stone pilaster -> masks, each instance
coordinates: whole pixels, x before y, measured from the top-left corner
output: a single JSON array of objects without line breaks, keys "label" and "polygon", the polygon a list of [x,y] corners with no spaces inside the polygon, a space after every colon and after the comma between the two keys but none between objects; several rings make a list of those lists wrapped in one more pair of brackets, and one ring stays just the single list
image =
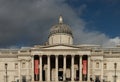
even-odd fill
[{"label": "stone pilaster", "polygon": [[103,82],[103,60],[101,60],[101,82]]},{"label": "stone pilaster", "polygon": [[21,71],[20,73],[21,65],[20,60],[18,66],[18,67],[19,79],[21,82],[21,73],[20,75]]},{"label": "stone pilaster", "polygon": [[26,69],[27,73],[27,79],[29,79],[29,60],[26,60],[27,70]]},{"label": "stone pilaster", "polygon": [[34,56],[32,56],[32,81],[34,81]]}]

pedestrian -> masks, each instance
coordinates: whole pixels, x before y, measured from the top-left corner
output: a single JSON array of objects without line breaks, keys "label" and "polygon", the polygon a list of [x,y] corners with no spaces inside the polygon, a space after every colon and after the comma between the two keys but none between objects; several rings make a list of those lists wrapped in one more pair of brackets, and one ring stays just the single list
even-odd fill
[{"label": "pedestrian", "polygon": [[100,82],[99,78],[97,78],[96,77],[95,82]]}]

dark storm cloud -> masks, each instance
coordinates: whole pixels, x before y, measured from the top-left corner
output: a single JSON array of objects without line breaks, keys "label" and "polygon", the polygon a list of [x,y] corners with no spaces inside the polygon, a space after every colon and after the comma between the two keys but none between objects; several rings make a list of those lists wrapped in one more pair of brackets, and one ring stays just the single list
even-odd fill
[{"label": "dark storm cloud", "polygon": [[[1,0],[0,3],[0,46],[2,47],[6,46],[21,45],[29,45],[38,44],[42,44],[46,41],[48,36],[48,32],[52,25],[58,22],[58,16],[63,13],[64,15],[65,13],[67,18],[67,13],[71,13],[72,16],[74,14],[68,6],[69,5],[62,3],[65,1],[63,0],[59,1],[55,0],[20,0]],[[65,8],[66,8],[66,10],[62,10]]]},{"label": "dark storm cloud", "polygon": [[[49,28],[50,30],[50,26],[52,21],[56,17],[53,17],[52,12],[50,12],[47,8],[49,5],[43,0],[29,1],[31,0],[10,0],[1,0],[0,3],[0,46],[7,46],[19,44],[29,44],[42,43],[46,39],[48,31]],[[43,37],[44,36],[46,37]]]},{"label": "dark storm cloud", "polygon": [[[88,43],[103,44],[107,42],[105,41],[109,41],[109,39],[105,34],[97,32],[98,31],[86,32],[84,31],[86,23],[87,22],[85,22],[77,16],[76,12],[66,3],[66,0],[0,0],[0,47],[4,47],[19,46],[32,46],[35,44],[44,44],[48,37],[49,29],[50,29],[52,25],[56,24],[58,21],[58,17],[61,13],[62,14],[64,18],[64,22],[70,25],[73,31],[75,43]],[[80,13],[86,9],[86,5],[82,5],[79,10],[79,14]]]}]

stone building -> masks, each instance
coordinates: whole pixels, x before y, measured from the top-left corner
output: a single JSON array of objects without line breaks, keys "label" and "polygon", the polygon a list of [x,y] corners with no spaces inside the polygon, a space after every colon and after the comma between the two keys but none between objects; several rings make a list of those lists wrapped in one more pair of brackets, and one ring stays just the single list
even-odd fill
[{"label": "stone building", "polygon": [[72,31],[69,26],[69,25],[63,23],[63,19],[61,15],[59,18],[59,23],[53,26],[50,30],[49,36],[48,37],[48,41],[46,45],[36,45],[32,47],[23,47],[19,49],[0,49],[0,82],[49,82],[66,81],[77,82],[91,82],[91,80],[95,80],[97,78],[102,82],[111,82],[115,81],[120,82],[120,47],[119,45],[113,48],[104,48],[98,45],[90,45],[86,44],[78,45],[74,45],[73,42],[74,37],[73,36]]}]

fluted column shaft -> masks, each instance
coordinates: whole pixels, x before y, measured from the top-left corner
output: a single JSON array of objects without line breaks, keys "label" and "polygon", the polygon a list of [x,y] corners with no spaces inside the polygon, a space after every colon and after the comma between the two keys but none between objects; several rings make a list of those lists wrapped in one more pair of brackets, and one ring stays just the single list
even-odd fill
[{"label": "fluted column shaft", "polygon": [[79,80],[82,81],[82,56],[79,56]]},{"label": "fluted column shaft", "polygon": [[70,80],[74,81],[74,56],[72,54],[71,58],[72,56],[71,61],[71,69],[72,79]]},{"label": "fluted column shaft", "polygon": [[64,61],[62,62],[64,62],[63,69],[63,80],[66,80],[66,56],[62,56],[64,57]]},{"label": "fluted column shaft", "polygon": [[58,81],[58,56],[55,56],[55,63],[56,71],[56,75],[55,78],[56,76],[55,80]]},{"label": "fluted column shaft", "polygon": [[47,73],[47,81],[50,81],[50,56],[47,56],[47,65],[48,63],[47,68],[48,68]]},{"label": "fluted column shaft", "polygon": [[87,81],[90,81],[90,56],[88,56],[88,70]]},{"label": "fluted column shaft", "polygon": [[40,74],[39,72],[40,76],[40,81],[42,81],[42,56],[39,57],[40,61],[40,65],[38,66],[40,66],[39,71],[40,69]]}]

